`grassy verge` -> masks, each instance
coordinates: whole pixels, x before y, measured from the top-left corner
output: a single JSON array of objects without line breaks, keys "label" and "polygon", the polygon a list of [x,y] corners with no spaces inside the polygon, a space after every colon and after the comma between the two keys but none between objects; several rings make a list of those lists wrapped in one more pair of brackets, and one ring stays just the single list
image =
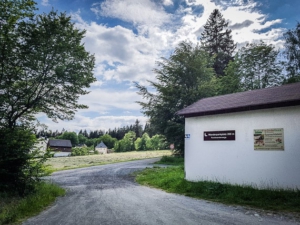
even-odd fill
[{"label": "grassy verge", "polygon": [[37,184],[37,191],[34,193],[29,195],[24,198],[17,197],[13,196],[9,196],[4,193],[0,193],[0,224],[19,224],[25,219],[32,216],[36,215],[44,209],[53,202],[55,201],[56,197],[61,196],[65,194],[65,190],[53,184],[41,182],[42,183]]},{"label": "grassy verge", "polygon": [[183,166],[184,164],[184,158],[180,157],[168,156],[163,156],[160,161],[158,161],[154,164],[159,164],[172,165]]},{"label": "grassy verge", "polygon": [[63,157],[51,158],[47,160],[46,164],[49,172],[78,168],[93,166],[99,165],[103,165],[113,163],[129,161],[143,159],[159,157],[171,155],[173,153],[169,150],[159,150],[155,151],[138,151],[118,153],[105,154],[89,155],[83,156]]},{"label": "grassy verge", "polygon": [[223,184],[216,182],[203,181],[197,182],[192,182],[184,180],[184,169],[183,165],[165,168],[149,168],[137,173],[136,177],[136,181],[141,184],[157,188],[162,189],[168,192],[181,194],[192,197],[228,204],[247,206],[266,210],[294,212],[299,213],[300,211],[300,190],[296,191],[290,190],[259,190],[249,186],[232,185],[228,184]]}]

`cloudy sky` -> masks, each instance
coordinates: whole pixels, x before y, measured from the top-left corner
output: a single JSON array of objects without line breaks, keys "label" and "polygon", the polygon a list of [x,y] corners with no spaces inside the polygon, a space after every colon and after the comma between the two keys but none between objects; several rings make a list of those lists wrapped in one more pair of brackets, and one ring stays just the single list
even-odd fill
[{"label": "cloudy sky", "polygon": [[86,50],[94,54],[96,58],[96,66],[94,72],[97,81],[92,84],[89,94],[81,97],[80,102],[89,106],[89,109],[81,110],[77,112],[74,120],[55,123],[41,115],[37,118],[48,126],[48,129],[57,130],[79,131],[81,129],[94,130],[98,129],[105,130],[132,124],[138,118],[144,126],[146,119],[140,111],[140,106],[134,102],[142,100],[132,82],[136,81],[147,86],[147,80],[155,80],[155,75],[152,71],[155,66],[155,62],[162,57],[168,57],[172,52],[179,42],[186,40],[197,43],[200,37],[204,25],[212,11],[216,8],[220,10],[226,20],[228,20],[234,41],[240,46],[246,43],[262,40],[267,43],[271,43],[281,48],[283,43],[282,36],[287,29],[294,29],[297,21],[300,21],[299,12],[299,0],[194,0],[72,0],[37,0],[39,13],[48,12],[52,9],[68,13],[78,28],[87,30],[84,40]]}]

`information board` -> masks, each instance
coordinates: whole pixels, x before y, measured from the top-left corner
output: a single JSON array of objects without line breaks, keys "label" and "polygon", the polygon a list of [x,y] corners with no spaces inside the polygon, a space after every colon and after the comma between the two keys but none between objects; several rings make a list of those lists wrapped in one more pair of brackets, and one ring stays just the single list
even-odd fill
[{"label": "information board", "polygon": [[230,141],[235,140],[235,130],[227,130],[223,131],[204,131],[204,141]]},{"label": "information board", "polygon": [[284,129],[282,128],[275,128],[273,129],[255,129],[254,132],[254,150],[284,150]]}]

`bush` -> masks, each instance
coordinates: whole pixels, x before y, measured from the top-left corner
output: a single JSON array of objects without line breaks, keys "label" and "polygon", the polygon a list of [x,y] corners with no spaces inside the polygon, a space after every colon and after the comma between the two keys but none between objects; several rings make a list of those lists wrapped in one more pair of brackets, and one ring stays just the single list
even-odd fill
[{"label": "bush", "polygon": [[34,191],[35,183],[40,181],[40,177],[44,175],[45,171],[44,172],[43,164],[47,158],[47,154],[41,153],[39,149],[35,149],[34,145],[36,141],[35,135],[29,130],[22,127],[18,127],[13,129],[5,128],[0,128],[0,175],[1,179],[0,186],[0,192],[16,193],[22,196],[26,195]]},{"label": "bush", "polygon": [[89,153],[92,149],[93,148],[83,147],[74,147],[76,148],[72,148],[71,156],[79,156],[88,155]]}]

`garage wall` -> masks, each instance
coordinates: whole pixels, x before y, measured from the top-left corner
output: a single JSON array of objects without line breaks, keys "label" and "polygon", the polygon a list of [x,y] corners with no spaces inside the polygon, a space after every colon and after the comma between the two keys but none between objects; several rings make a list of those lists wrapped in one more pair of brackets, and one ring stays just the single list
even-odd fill
[{"label": "garage wall", "polygon": [[[250,111],[237,113],[232,113],[200,117],[186,118],[185,133],[190,134],[190,138],[185,140],[185,167],[186,179],[194,181],[201,180],[210,180],[222,182],[227,182],[235,184],[249,184],[261,188],[267,187],[284,188],[300,188],[300,105],[293,107],[289,107]],[[253,129],[270,129],[273,128],[284,128],[284,151],[276,150],[254,150]],[[203,131],[221,131],[223,130],[235,130],[236,136],[236,141],[203,141]]]}]

